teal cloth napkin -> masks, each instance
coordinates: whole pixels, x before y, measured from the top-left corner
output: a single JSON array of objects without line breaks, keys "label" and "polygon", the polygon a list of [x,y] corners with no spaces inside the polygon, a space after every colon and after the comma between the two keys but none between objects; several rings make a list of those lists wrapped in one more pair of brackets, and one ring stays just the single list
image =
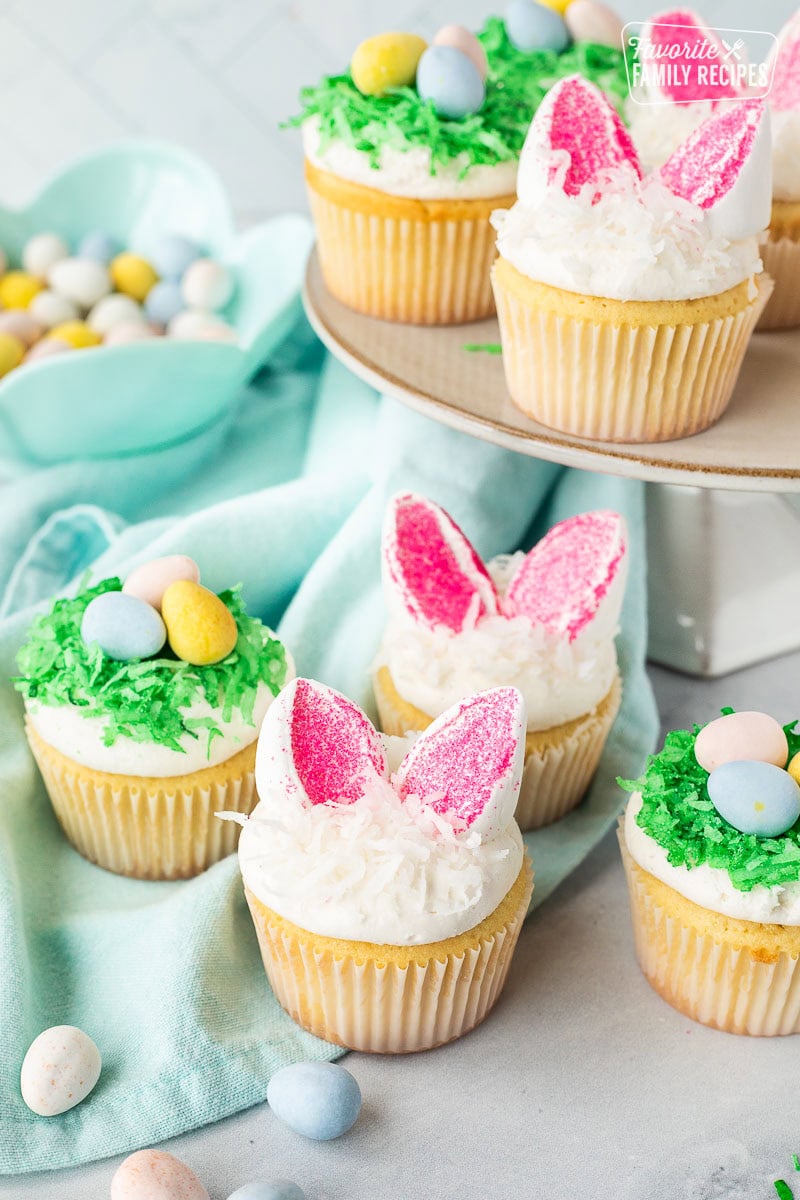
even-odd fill
[{"label": "teal cloth napkin", "polygon": [[[79,463],[17,475],[0,510],[0,577],[7,583],[0,610],[0,678],[8,679],[34,608],[74,584],[88,566],[98,578],[161,554],[183,551],[198,559],[205,584],[217,590],[241,580],[250,611],[277,627],[296,658],[298,671],[335,685],[372,710],[368,672],[385,621],[378,573],[380,528],[385,501],[398,487],[419,489],[445,505],[486,556],[530,545],[555,521],[588,507],[616,507],[628,517],[632,566],[619,645],[625,691],[622,709],[588,800],[561,824],[526,838],[536,863],[536,906],[578,865],[614,820],[622,800],[613,780],[638,773],[656,738],[657,716],[645,672],[645,559],[642,486],[634,482],[567,471],[462,436],[377,395],[326,356],[301,317],[244,399],[228,438],[119,462]],[[341,1051],[302,1032],[279,1008],[266,983],[233,855],[197,879],[167,885],[116,878],[80,858],[61,836],[24,738],[21,699],[7,682],[0,685],[0,1000],[0,1174],[67,1167],[146,1146],[263,1101],[273,1071],[296,1059],[334,1059]],[[58,1119],[36,1118],[19,1095],[19,1067],[29,1043],[44,1027],[76,1023],[94,1038],[104,1058],[101,1080],[88,1101]]]}]

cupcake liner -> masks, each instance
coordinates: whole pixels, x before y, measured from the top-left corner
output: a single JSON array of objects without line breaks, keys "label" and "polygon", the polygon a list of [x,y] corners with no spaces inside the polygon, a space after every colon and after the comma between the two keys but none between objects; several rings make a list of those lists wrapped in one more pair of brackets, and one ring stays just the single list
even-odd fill
[{"label": "cupcake liner", "polygon": [[526,415],[559,432],[607,441],[660,442],[688,436],[709,427],[722,415],[730,400],[751,333],[772,287],[762,274],[757,281],[757,298],[729,315],[695,323],[675,324],[616,324],[575,317],[532,305],[513,290],[515,269],[505,262],[502,271],[492,270],[499,319],[506,381],[512,400]]},{"label": "cupcake liner", "polygon": [[[526,739],[526,757],[515,816],[522,832],[541,828],[560,819],[579,804],[587,790],[595,773],[609,733],[620,707],[622,692],[621,680],[617,674],[609,692],[592,712],[576,720],[542,731],[528,732]],[[373,685],[381,728],[386,735],[399,736],[426,728],[434,719],[404,700],[398,693],[387,667],[382,667],[374,676]]]},{"label": "cupcake liner", "polygon": [[388,320],[426,325],[452,324],[481,320],[495,312],[489,271],[496,254],[495,235],[488,218],[496,208],[513,204],[513,196],[484,199],[425,201],[392,196],[341,179],[305,164],[311,209],[316,229],[321,269],[328,289],[338,300],[360,313]]},{"label": "cupcake liner", "polygon": [[800,327],[800,242],[787,237],[782,237],[776,240],[768,239],[761,251],[765,269],[774,281],[774,289],[758,322],[757,329],[763,331]]},{"label": "cupcake liner", "polygon": [[223,810],[249,814],[257,802],[254,774],[256,742],[220,764],[186,775],[162,778],[125,776],[97,771],[73,761],[42,740],[29,720],[25,730],[59,823],[72,846],[88,860],[114,873],[142,879],[167,880],[195,876],[235,850],[240,826],[218,820],[214,814]]},{"label": "cupcake liner", "polygon": [[637,865],[628,852],[621,825],[619,837],[629,890],[637,959],[649,983],[671,1006],[695,1021],[726,1032],[756,1036],[789,1035],[800,1031],[800,928],[766,925],[718,916],[686,899]]},{"label": "cupcake liner", "polygon": [[406,1053],[433,1048],[462,1036],[484,1020],[500,994],[529,904],[533,886],[531,866],[526,858],[517,880],[496,911],[467,933],[429,945],[397,947],[327,938],[303,930],[267,908],[246,888],[246,893],[268,979],[280,1004],[299,1025],[318,1037],[357,1051],[376,1053]]}]

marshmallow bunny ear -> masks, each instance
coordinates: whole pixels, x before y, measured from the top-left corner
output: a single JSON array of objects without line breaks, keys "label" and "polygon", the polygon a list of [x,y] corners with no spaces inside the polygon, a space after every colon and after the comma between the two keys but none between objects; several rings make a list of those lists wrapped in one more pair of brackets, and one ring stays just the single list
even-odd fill
[{"label": "marshmallow bunny ear", "polygon": [[[643,27],[640,42],[639,58],[642,65],[667,62],[673,70],[660,73],[658,84],[648,85],[647,92],[655,99],[677,103],[705,100],[715,101],[734,98],[743,94],[722,71],[716,80],[710,79],[707,68],[709,47],[716,48],[716,61],[723,62],[730,52],[696,12],[687,8],[676,8],[661,12],[649,18]],[[697,68],[702,62],[706,68],[702,77]]]},{"label": "marshmallow bunny ear", "polygon": [[439,814],[454,816],[486,841],[506,829],[515,811],[524,761],[526,725],[524,700],[516,688],[506,687],[480,693],[449,709],[434,721],[415,743],[401,764],[394,783],[402,799],[414,794]]},{"label": "marshmallow bunny ear", "polygon": [[510,581],[505,598],[505,611],[508,616],[522,615],[556,635],[566,637],[571,643],[604,609],[612,637],[621,605],[626,553],[624,519],[613,511],[596,511],[573,517],[554,526],[526,556]]},{"label": "marshmallow bunny ear", "polygon": [[781,30],[775,47],[770,57],[770,65],[775,64],[772,85],[769,94],[769,101],[775,111],[800,111],[800,10],[789,21]]},{"label": "marshmallow bunny ear", "polygon": [[660,169],[659,176],[673,194],[704,209],[713,235],[733,241],[756,235],[767,227],[771,218],[772,186],[771,138],[768,106],[760,100],[741,100],[715,113],[689,135]]},{"label": "marshmallow bunny ear", "polygon": [[259,738],[256,759],[256,782],[262,799],[276,786],[306,807],[321,804],[349,805],[362,796],[370,779],[387,777],[387,766],[381,739],[364,713],[348,699],[333,689],[314,681],[298,677],[287,686],[268,709]]},{"label": "marshmallow bunny ear", "polygon": [[456,633],[474,625],[481,616],[497,613],[499,605],[495,587],[482,560],[459,528],[442,508],[422,496],[407,493],[395,495],[388,506],[383,535],[383,557],[384,577],[390,606],[394,600],[420,624],[432,629],[442,626]]}]

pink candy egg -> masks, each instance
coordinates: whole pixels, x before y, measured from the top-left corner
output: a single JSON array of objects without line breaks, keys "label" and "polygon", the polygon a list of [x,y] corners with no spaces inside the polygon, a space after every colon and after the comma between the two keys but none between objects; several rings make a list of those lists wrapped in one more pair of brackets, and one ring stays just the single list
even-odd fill
[{"label": "pink candy egg", "polygon": [[25,310],[17,309],[0,312],[0,331],[15,336],[29,349],[42,335],[43,331],[42,326]]},{"label": "pink candy egg", "polygon": [[24,361],[29,363],[46,359],[74,349],[70,345],[58,338],[47,337],[32,346],[26,355]]},{"label": "pink candy egg", "polygon": [[138,598],[149,604],[160,612],[163,595],[167,588],[176,581],[200,582],[200,571],[197,563],[188,556],[180,555],[170,555],[151,560],[136,568],[127,578],[122,589],[124,593]]},{"label": "pink candy egg", "polygon": [[237,336],[235,330],[220,318],[208,312],[192,309],[188,309],[177,314],[169,323],[167,330],[169,336],[181,340],[211,340],[237,342]]},{"label": "pink candy egg", "polygon": [[755,711],[742,711],[723,716],[707,724],[697,736],[695,744],[695,756],[699,764],[709,773],[725,763],[744,760],[765,762],[784,768],[788,757],[788,745],[786,735],[778,722],[767,714]]},{"label": "pink candy egg", "polygon": [[209,1200],[209,1194],[193,1171],[181,1161],[165,1151],[146,1149],[132,1154],[124,1160],[112,1178],[110,1190],[110,1200]]},{"label": "pink candy egg", "polygon": [[597,0],[572,0],[564,14],[564,20],[574,41],[587,41],[620,49],[623,23],[619,16],[610,8]]},{"label": "pink candy egg", "polygon": [[150,339],[157,336],[153,328],[143,321],[139,320],[124,320],[114,325],[107,333],[104,338],[103,344],[107,346],[128,344]]},{"label": "pink candy egg", "polygon": [[488,62],[485,50],[476,36],[470,31],[464,27],[456,24],[450,24],[441,28],[433,39],[433,45],[448,46],[458,50],[471,60],[477,69],[482,80],[486,79],[488,71]]}]

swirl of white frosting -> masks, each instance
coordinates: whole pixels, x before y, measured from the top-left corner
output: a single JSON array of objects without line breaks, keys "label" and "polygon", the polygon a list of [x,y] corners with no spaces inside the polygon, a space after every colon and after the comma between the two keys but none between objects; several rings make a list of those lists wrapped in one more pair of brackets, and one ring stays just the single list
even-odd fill
[{"label": "swirl of white frosting", "polygon": [[773,193],[775,200],[800,202],[800,110],[780,111],[772,111],[773,158]]},{"label": "swirl of white frosting", "polygon": [[735,888],[726,870],[703,864],[690,868],[683,865],[671,865],[666,852],[635,820],[642,806],[642,793],[633,793],[627,805],[624,828],[626,846],[633,860],[643,869],[691,901],[704,908],[732,918],[767,924],[800,926],[800,882],[769,887],[758,884],[748,893]]}]

